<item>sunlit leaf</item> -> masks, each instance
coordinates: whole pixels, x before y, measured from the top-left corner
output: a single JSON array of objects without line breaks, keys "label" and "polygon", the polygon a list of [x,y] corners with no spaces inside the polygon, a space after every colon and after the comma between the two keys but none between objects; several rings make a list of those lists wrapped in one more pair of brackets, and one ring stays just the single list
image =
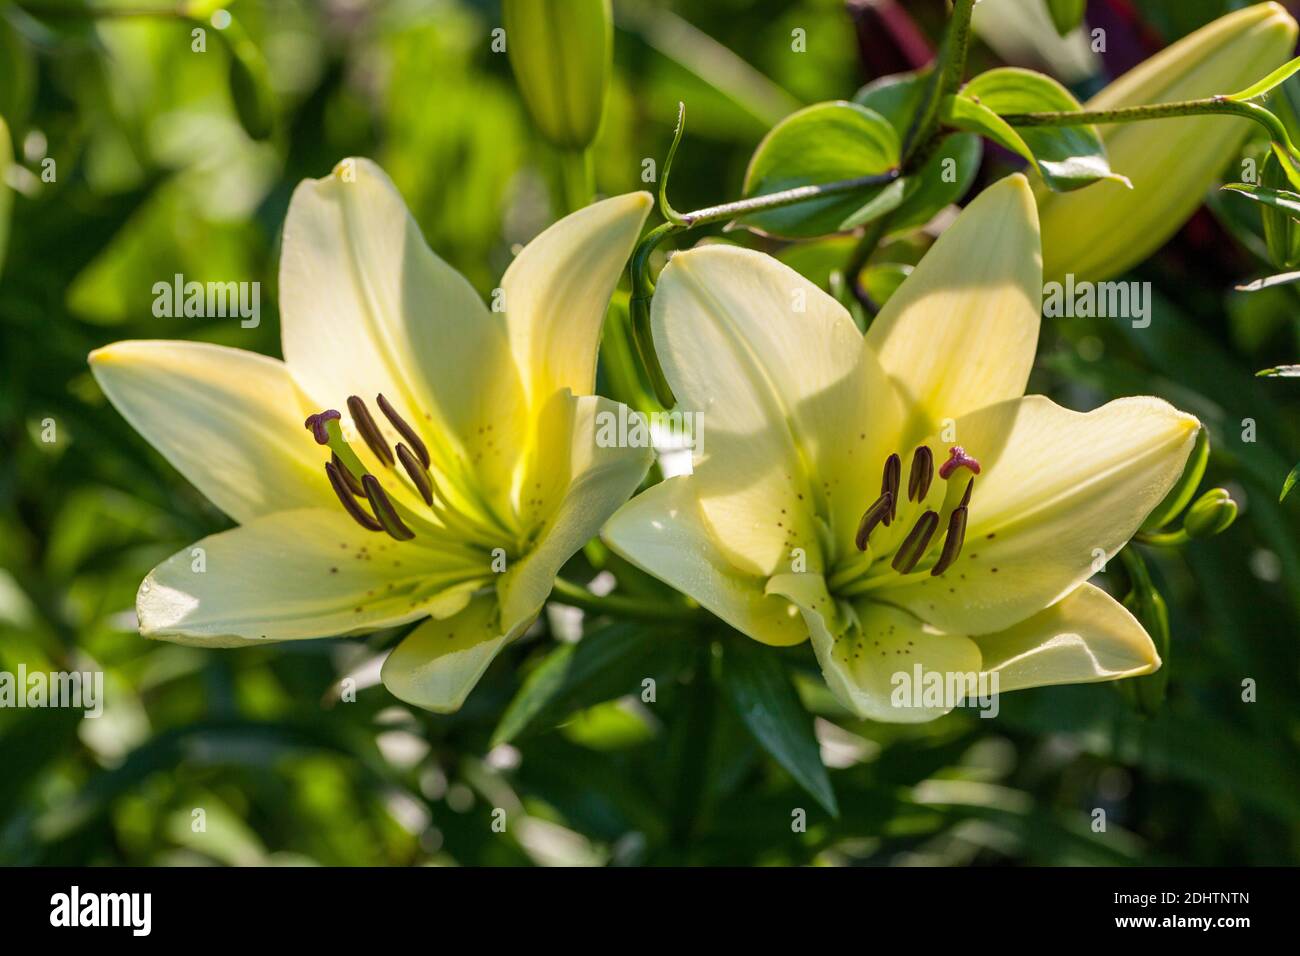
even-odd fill
[{"label": "sunlit leaf", "polygon": [[[796,112],[774,127],[755,150],[747,170],[743,191],[746,198],[796,188],[882,174],[898,166],[900,144],[893,127],[878,113],[852,103],[840,101],[818,104]],[[897,207],[903,198],[904,183],[897,181],[883,186],[876,186],[741,217],[740,223],[777,236],[812,237],[855,228]]]},{"label": "sunlit leaf", "polygon": [[1071,112],[1080,110],[1079,102],[1059,83],[1046,75],[1019,68],[1000,68],[978,75],[944,103],[944,121],[957,128],[980,133],[1021,156],[1036,166],[1048,186],[1057,191],[1078,189],[1100,180],[1113,180],[1129,185],[1127,178],[1111,170],[1101,138],[1093,126],[1030,126],[1012,127],[1002,116],[1042,112]]}]

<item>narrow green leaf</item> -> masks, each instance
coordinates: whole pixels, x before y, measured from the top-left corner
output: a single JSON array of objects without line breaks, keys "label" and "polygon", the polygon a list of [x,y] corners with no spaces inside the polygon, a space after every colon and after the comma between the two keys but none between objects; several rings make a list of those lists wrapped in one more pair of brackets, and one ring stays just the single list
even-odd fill
[{"label": "narrow green leaf", "polygon": [[1300,462],[1289,473],[1284,482],[1279,497],[1279,501],[1284,501],[1296,484],[1300,479]]},{"label": "narrow green leaf", "polygon": [[[885,173],[899,164],[899,137],[888,121],[873,111],[853,103],[838,101],[817,104],[796,112],[774,127],[756,148],[747,169],[743,192],[746,198],[799,187]],[[759,231],[788,238],[808,238],[851,229],[894,209],[903,199],[904,185],[901,179],[892,183],[743,216],[738,222]]]},{"label": "narrow green leaf", "polygon": [[1111,171],[1101,138],[1094,126],[1047,127],[1029,126],[1014,128],[1003,119],[1002,115],[1042,112],[1070,112],[1080,110],[1079,102],[1057,81],[1040,73],[1018,68],[999,68],[979,75],[944,103],[944,121],[959,129],[979,133],[1021,156],[1036,166],[1048,186],[1055,191],[1067,191],[1080,188],[1101,180],[1112,180],[1131,186],[1127,177]]},{"label": "narrow green leaf", "polygon": [[1227,99],[1238,101],[1250,100],[1262,96],[1280,85],[1300,70],[1300,56],[1284,64],[1256,83],[1239,92],[1228,95]]},{"label": "narrow green leaf", "polygon": [[1063,37],[1077,29],[1082,22],[1086,9],[1086,0],[1045,0],[1053,23],[1059,35]]},{"label": "narrow green leaf", "polygon": [[1262,204],[1285,210],[1300,219],[1300,193],[1255,184],[1239,183],[1229,183],[1222,187],[1225,191],[1235,192]]},{"label": "narrow green leaf", "polygon": [[575,710],[640,690],[642,680],[681,660],[681,641],[666,639],[662,632],[642,625],[619,623],[589,633],[576,643],[560,645],[530,674],[504,712],[492,737],[493,745],[514,740],[531,728],[541,729],[557,724]]},{"label": "narrow green leaf", "polygon": [[831,815],[838,817],[838,807],[813,729],[812,717],[804,710],[776,650],[746,639],[738,638],[726,644],[722,662],[722,682],[739,717],[760,745]]}]

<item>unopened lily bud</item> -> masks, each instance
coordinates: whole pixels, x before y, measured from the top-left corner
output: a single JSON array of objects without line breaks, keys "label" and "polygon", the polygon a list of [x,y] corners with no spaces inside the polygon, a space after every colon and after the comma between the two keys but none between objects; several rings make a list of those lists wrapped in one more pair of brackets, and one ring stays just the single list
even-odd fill
[{"label": "unopened lily bud", "polygon": [[600,125],[612,61],[612,18],[610,0],[502,0],[507,52],[521,94],[533,119],[542,134],[556,146],[566,149],[584,150],[595,137]]},{"label": "unopened lily bud", "polygon": [[[1276,268],[1288,268],[1300,260],[1300,226],[1288,211],[1262,202],[1259,206],[1263,231],[1270,260]],[[1261,172],[1260,183],[1264,188],[1290,191],[1293,187],[1274,153],[1269,152]]]},{"label": "unopened lily bud", "polygon": [[1172,521],[1187,507],[1203,477],[1209,456],[1209,441],[1207,429],[1203,427],[1198,431],[1196,441],[1179,480],[1162,501],[1150,514],[1141,526],[1141,530],[1147,532],[1157,532]]},{"label": "unopened lily bud", "polygon": [[1206,538],[1214,536],[1226,530],[1235,520],[1238,510],[1228,491],[1222,488],[1215,488],[1204,493],[1189,509],[1184,519],[1183,528],[1191,538]]},{"label": "unopened lily bud", "polygon": [[[1106,180],[1072,193],[1055,193],[1037,185],[1046,281],[1061,281],[1070,273],[1078,280],[1099,281],[1113,276],[1144,260],[1170,238],[1191,216],[1218,175],[1238,154],[1253,125],[1238,117],[1208,115],[1099,125],[1112,169],[1130,178],[1133,189]],[[1221,17],[1138,65],[1083,105],[1085,110],[1108,110],[1230,94],[1253,83],[1284,63],[1296,44],[1297,23],[1280,4],[1268,1]]]}]

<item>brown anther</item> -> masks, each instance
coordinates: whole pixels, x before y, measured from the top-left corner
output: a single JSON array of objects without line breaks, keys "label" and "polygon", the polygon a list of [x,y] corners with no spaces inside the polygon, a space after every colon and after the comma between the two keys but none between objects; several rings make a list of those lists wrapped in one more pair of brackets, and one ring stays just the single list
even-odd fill
[{"label": "brown anther", "polygon": [[358,432],[372,452],[381,462],[390,467],[396,463],[392,451],[379,429],[363,400],[354,395],[347,398],[347,405]]},{"label": "brown anther", "polygon": [[368,474],[362,477],[362,483],[371,506],[383,530],[398,541],[405,541],[414,538],[414,532],[402,522],[394,507],[375,476]]},{"label": "brown anther", "polygon": [[922,445],[917,448],[913,456],[909,475],[908,496],[909,501],[923,501],[929,491],[934,475],[933,454],[927,445]]},{"label": "brown anther", "polygon": [[922,514],[897,550],[891,563],[892,568],[902,574],[908,574],[925,554],[938,524],[938,514],[932,510],[928,510]]},{"label": "brown anther", "polygon": [[433,501],[433,492],[432,483],[426,469],[408,447],[402,443],[398,443],[396,447],[397,457],[426,504],[431,505]]},{"label": "brown anther", "polygon": [[896,453],[890,455],[886,460],[883,471],[881,490],[882,495],[888,493],[891,498],[889,516],[884,520],[884,524],[888,526],[896,514],[901,480],[901,457]]},{"label": "brown anther", "polygon": [[426,470],[431,466],[431,459],[426,445],[415,431],[396,411],[382,394],[377,395],[376,400],[381,410],[390,422],[406,441],[420,461]]},{"label": "brown anther", "polygon": [[381,524],[361,507],[350,491],[346,481],[341,474],[343,470],[332,462],[325,462],[325,469],[328,480],[347,513],[360,525],[368,531],[378,532],[384,530]]},{"label": "brown anther", "polygon": [[945,539],[939,559],[930,572],[932,576],[938,576],[945,572],[957,559],[960,554],[964,540],[968,513],[967,509],[964,505],[954,510],[950,516]]},{"label": "brown anther", "polygon": [[887,492],[879,497],[865,512],[860,522],[855,539],[855,545],[860,552],[866,550],[870,534],[881,521],[888,523],[888,516],[892,508],[892,496]]},{"label": "brown anther", "polygon": [[331,454],[331,461],[350,492],[357,497],[365,497],[364,491],[358,478],[344,464],[336,454]]}]

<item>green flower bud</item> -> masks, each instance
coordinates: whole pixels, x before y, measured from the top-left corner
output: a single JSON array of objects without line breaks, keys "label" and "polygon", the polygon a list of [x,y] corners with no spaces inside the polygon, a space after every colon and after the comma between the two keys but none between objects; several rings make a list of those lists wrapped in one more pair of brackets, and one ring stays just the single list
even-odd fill
[{"label": "green flower bud", "polygon": [[[1071,193],[1053,193],[1040,183],[1035,187],[1039,202],[1045,281],[1063,281],[1067,273],[1087,282],[1105,280],[1144,260],[1188,220],[1224,167],[1236,158],[1253,124],[1236,116],[1198,116],[1099,125],[1112,170],[1129,177],[1134,188],[1104,181]],[[1086,110],[1105,110],[1229,94],[1251,84],[1285,62],[1296,44],[1297,23],[1280,4],[1268,1],[1223,16],[1138,65],[1083,105]]]},{"label": "green flower bud", "polygon": [[1208,461],[1209,449],[1208,431],[1203,426],[1198,432],[1194,446],[1179,480],[1142,524],[1140,530],[1146,532],[1157,532],[1168,524],[1187,507],[1201,481]]},{"label": "green flower bud", "polygon": [[1162,596],[1150,583],[1149,578],[1143,585],[1134,589],[1122,602],[1139,621],[1150,635],[1162,662],[1161,667],[1154,673],[1120,683],[1132,685],[1133,699],[1140,712],[1148,716],[1154,716],[1163,705],[1166,698],[1169,674],[1170,632],[1167,606]]},{"label": "green flower bud", "polygon": [[[1267,204],[1259,204],[1263,231],[1270,259],[1276,268],[1288,268],[1300,260],[1300,225],[1286,210]],[[1266,188],[1290,191],[1294,189],[1275,154],[1270,151],[1266,156],[1259,183]]]},{"label": "green flower bud", "polygon": [[600,125],[612,62],[612,17],[610,0],[503,0],[507,53],[522,96],[533,119],[542,134],[557,147],[576,150],[585,149],[595,137]]},{"label": "green flower bud", "polygon": [[1238,507],[1224,488],[1215,488],[1204,493],[1189,509],[1184,519],[1183,528],[1191,538],[1208,538],[1223,532],[1232,524],[1237,515]]}]

